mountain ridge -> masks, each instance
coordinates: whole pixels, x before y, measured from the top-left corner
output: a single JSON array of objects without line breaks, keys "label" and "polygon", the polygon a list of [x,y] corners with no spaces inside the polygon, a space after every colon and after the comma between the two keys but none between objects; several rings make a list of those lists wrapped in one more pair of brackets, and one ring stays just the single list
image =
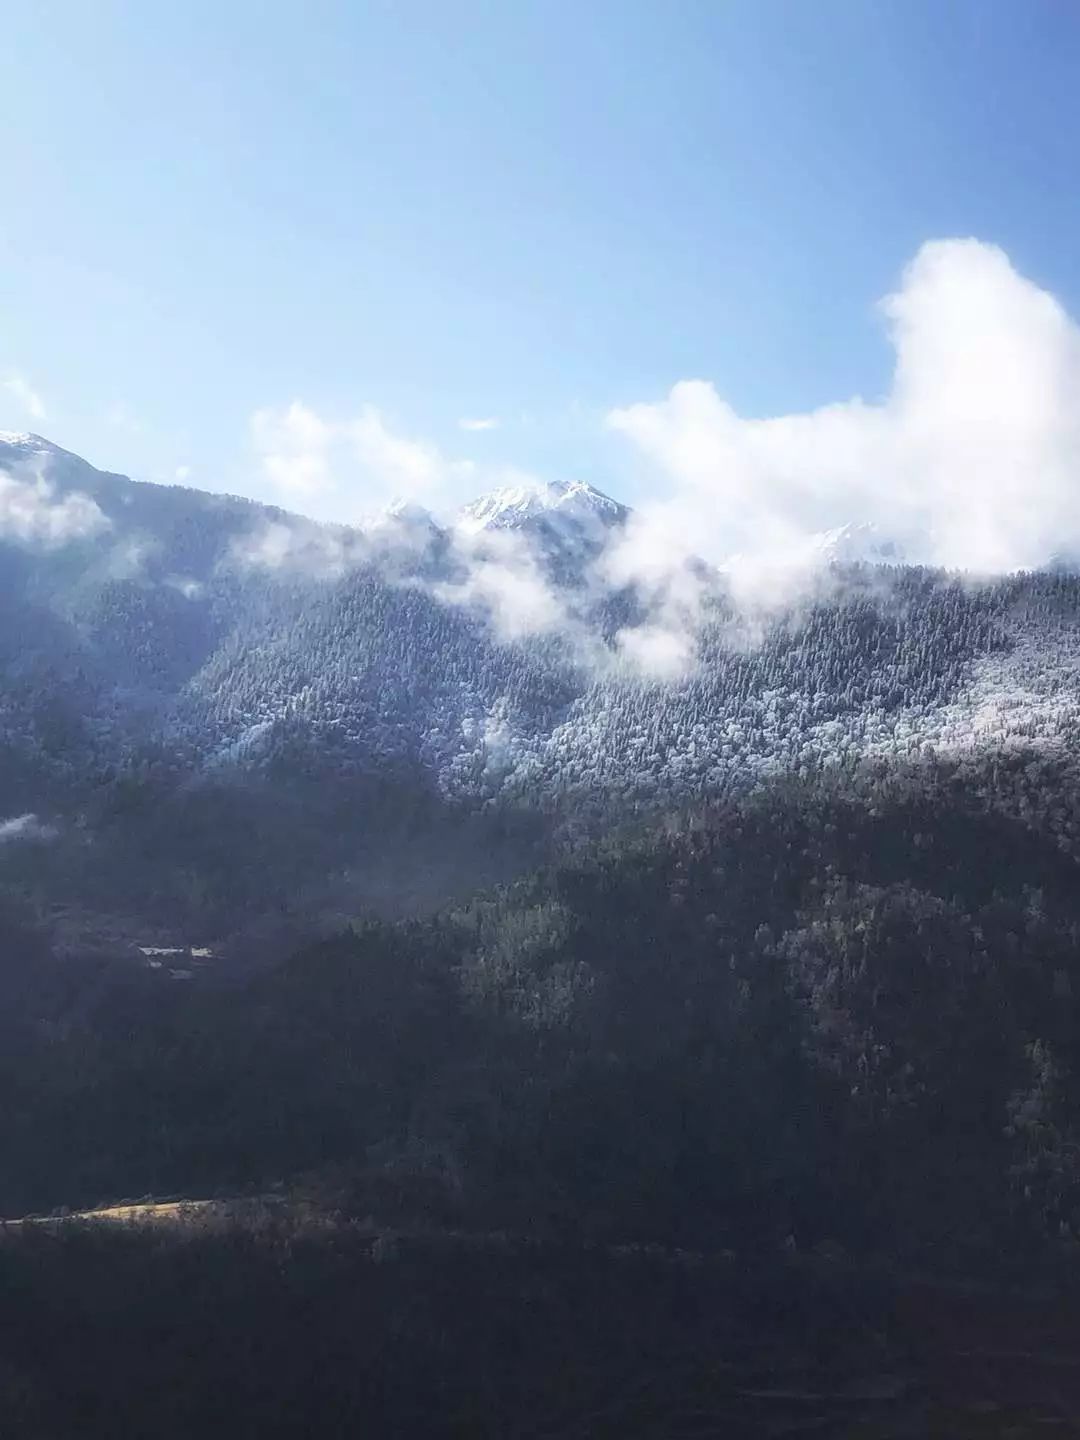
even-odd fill
[{"label": "mountain ridge", "polygon": [[610,526],[624,523],[631,513],[629,508],[586,482],[548,481],[497,488],[478,497],[458,511],[450,525],[471,532],[515,528],[540,520]]},{"label": "mountain ridge", "polygon": [[[5,840],[0,884],[45,910],[71,903],[176,916],[215,913],[222,928],[290,886],[315,913],[425,887],[484,854],[486,825],[526,839],[582,832],[747,788],[763,778],[883,761],[906,763],[935,747],[958,753],[1030,743],[1067,757],[1080,752],[1080,580],[1065,572],[972,581],[904,565],[836,567],[792,601],[744,614],[715,573],[694,573],[693,612],[631,585],[605,588],[595,559],[607,537],[621,536],[625,507],[586,488],[549,491],[556,515],[598,505],[602,519],[579,534],[522,499],[527,527],[479,531],[460,547],[438,526],[412,550],[344,527],[320,527],[270,506],[185,488],[134,483],[66,455],[58,463],[53,501],[82,486],[109,524],[50,544],[0,527],[0,779],[8,818],[36,816],[48,841]],[[52,503],[35,480],[15,489],[22,507]]]},{"label": "mountain ridge", "polygon": [[[427,529],[449,538],[456,534],[467,539],[506,532],[520,532],[561,545],[587,540],[595,552],[636,514],[633,509],[585,481],[527,481],[486,490],[442,518],[418,501],[398,496],[369,517],[355,523],[318,521],[270,502],[184,484],[133,479],[119,472],[101,469],[77,454],[34,432],[0,431],[0,470],[36,457],[60,462],[59,471],[41,477],[65,490],[81,485],[94,500],[120,482],[146,491],[173,492],[200,497],[203,504],[243,507],[275,521],[302,525],[316,530],[362,535],[395,528],[415,533]],[[875,522],[852,520],[830,529],[808,533],[802,553],[804,560],[822,565],[901,565],[916,562],[927,546],[918,536],[905,541],[882,532]]]}]

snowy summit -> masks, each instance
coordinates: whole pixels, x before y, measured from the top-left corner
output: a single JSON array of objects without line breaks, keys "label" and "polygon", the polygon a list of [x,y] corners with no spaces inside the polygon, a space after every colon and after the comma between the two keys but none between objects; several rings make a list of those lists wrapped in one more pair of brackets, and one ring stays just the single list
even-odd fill
[{"label": "snowy summit", "polygon": [[435,521],[430,511],[425,507],[405,497],[398,497],[362,522],[359,527],[364,530],[379,530],[387,528],[430,529],[435,527]]},{"label": "snowy summit", "polygon": [[551,482],[498,488],[480,497],[460,510],[455,522],[458,529],[473,534],[483,531],[516,529],[539,522],[592,527],[598,524],[608,527],[624,522],[630,512],[626,507],[584,482]]},{"label": "snowy summit", "polygon": [[868,564],[898,565],[907,563],[909,546],[894,538],[884,534],[875,523],[849,523],[815,535],[811,543],[814,554],[820,562],[839,565]]},{"label": "snowy summit", "polygon": [[0,430],[0,446],[5,449],[38,453],[61,453],[59,447],[35,433]]}]

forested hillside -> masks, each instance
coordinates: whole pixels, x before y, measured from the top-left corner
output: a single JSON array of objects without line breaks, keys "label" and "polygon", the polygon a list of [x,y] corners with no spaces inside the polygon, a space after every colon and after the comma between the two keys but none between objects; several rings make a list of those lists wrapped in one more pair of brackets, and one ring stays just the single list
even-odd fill
[{"label": "forested hillside", "polygon": [[595,565],[628,513],[586,487],[478,507],[565,603],[559,626],[515,637],[458,589],[507,554],[462,549],[451,531],[403,510],[365,532],[332,532],[246,503],[108,477],[32,438],[6,444],[10,480],[37,521],[4,544],[1,890],[6,928],[3,1154],[0,1210],[92,1203],[120,1192],[258,1187],[311,1174],[317,1185],[415,1184],[440,1211],[471,1222],[718,1247],[733,1238],[961,1252],[1071,1243],[1077,1206],[1075,971],[1080,820],[1076,630],[1080,580],[1061,571],[982,582],[909,567],[827,567],[800,598],[766,612],[737,607],[716,575],[697,613],[692,662],[663,678],[628,663],[626,631],[657,624],[644,591],[597,587]]},{"label": "forested hillside", "polygon": [[807,779],[779,779],[708,809],[670,815],[665,833],[629,834],[500,892],[422,922],[363,923],[228,991],[163,988],[121,966],[73,967],[11,948],[8,975],[0,1208],[8,1213],[149,1192],[228,1193],[302,1179],[360,1213],[385,1207],[469,1227],[716,1248],[835,1242],[846,1248],[992,1268],[1074,1245],[1080,1237],[1080,1055],[1077,1050],[1080,788],[1061,764],[1020,751],[966,766],[938,759],[900,768],[879,761]]},{"label": "forested hillside", "polygon": [[[0,774],[6,811],[0,889],[24,922],[58,926],[67,941],[116,921],[119,934],[221,938],[258,932],[268,913],[289,913],[311,928],[366,909],[413,914],[532,866],[569,840],[695,801],[720,799],[770,775],[807,776],[872,757],[903,764],[936,750],[956,757],[1019,744],[1062,756],[1076,748],[1079,580],[1064,571],[982,582],[910,567],[827,566],[783,605],[748,610],[733,603],[722,576],[695,571],[696,609],[684,616],[686,663],[673,670],[635,662],[659,632],[655,597],[634,583],[607,579],[601,559],[630,512],[582,486],[535,498],[497,496],[467,512],[470,539],[405,509],[362,531],[332,530],[251,503],[107,475],[33,437],[10,437],[0,448],[13,515],[0,546]],[[510,577],[541,596],[546,623],[510,631],[493,585]]]}]

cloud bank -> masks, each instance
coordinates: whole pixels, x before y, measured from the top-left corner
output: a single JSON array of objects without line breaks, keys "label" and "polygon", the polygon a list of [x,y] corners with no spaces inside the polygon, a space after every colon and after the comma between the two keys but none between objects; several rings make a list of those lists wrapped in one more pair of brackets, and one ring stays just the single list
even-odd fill
[{"label": "cloud bank", "polygon": [[[654,677],[673,678],[693,664],[695,632],[713,583],[708,565],[722,569],[736,598],[749,610],[783,607],[819,584],[824,560],[866,547],[912,561],[983,574],[1038,567],[1057,557],[1080,559],[1080,328],[1053,296],[1021,275],[999,248],[969,238],[924,244],[878,309],[896,355],[890,386],[882,399],[851,398],[808,412],[757,418],[740,415],[707,380],[680,380],[663,399],[611,410],[604,423],[652,470],[654,498],[642,502],[596,563],[592,591],[633,586],[646,619],[616,637],[615,658]],[[297,402],[282,411],[260,411],[251,429],[267,476],[281,495],[312,514],[357,523],[392,495],[431,505],[463,485],[484,490],[506,478],[493,469],[447,459],[436,446],[394,433],[374,408],[334,424]],[[503,638],[582,630],[580,604],[570,604],[522,537],[484,533],[472,541],[458,532],[452,542],[458,577],[438,590],[441,599],[483,611]],[[338,575],[368,552],[346,539],[268,529],[261,538],[259,564],[294,564]],[[464,419],[462,430],[489,430],[495,421]],[[833,552],[821,536],[836,530],[845,539]]]},{"label": "cloud bank", "polygon": [[627,567],[655,565],[648,530],[690,547],[715,563],[738,555],[749,573],[758,564],[786,565],[806,560],[811,535],[847,523],[869,523],[904,546],[911,559],[984,573],[1039,566],[1064,549],[1080,551],[1080,329],[1054,297],[1019,274],[1001,249],[973,240],[942,240],[924,244],[880,309],[896,353],[889,394],[876,404],[857,397],[807,413],[752,419],[739,415],[706,380],[683,380],[661,401],[615,409],[606,423],[654,464],[665,491],[641,508],[628,543]]}]

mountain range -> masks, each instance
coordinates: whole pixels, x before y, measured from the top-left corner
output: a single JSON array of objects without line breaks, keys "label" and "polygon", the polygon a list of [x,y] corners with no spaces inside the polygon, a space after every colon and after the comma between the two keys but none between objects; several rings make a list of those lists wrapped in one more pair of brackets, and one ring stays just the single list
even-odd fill
[{"label": "mountain range", "polygon": [[0,821],[25,823],[0,836],[0,887],[9,900],[45,919],[136,915],[140,934],[171,935],[197,918],[203,934],[232,933],[288,889],[290,907],[305,914],[345,914],[357,905],[423,906],[481,878],[505,874],[553,841],[730,793],[763,776],[1021,743],[1072,753],[1077,729],[1079,582],[1062,570],[980,582],[904,564],[898,548],[866,525],[821,536],[813,578],[797,596],[749,610],[734,601],[722,573],[696,564],[671,583],[648,582],[610,562],[640,522],[627,507],[583,483],[501,489],[470,504],[449,524],[414,506],[395,506],[362,528],[323,526],[249,500],[133,481],[97,469],[37,436],[0,436]]}]

